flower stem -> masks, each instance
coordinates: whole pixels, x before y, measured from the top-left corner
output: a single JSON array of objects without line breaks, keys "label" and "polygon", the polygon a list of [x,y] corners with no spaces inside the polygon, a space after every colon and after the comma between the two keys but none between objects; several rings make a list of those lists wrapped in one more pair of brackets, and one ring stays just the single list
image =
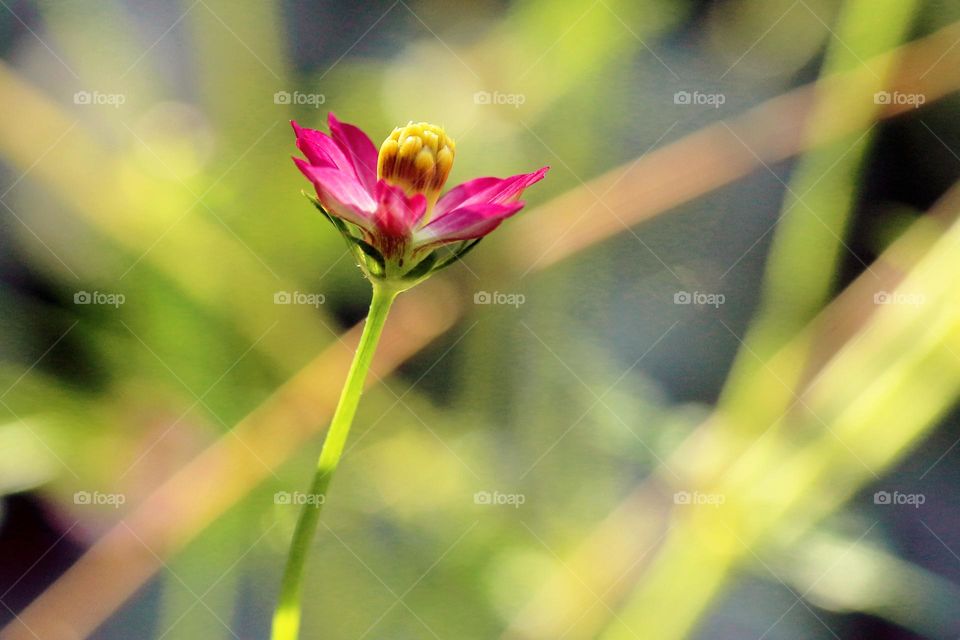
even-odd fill
[{"label": "flower stem", "polygon": [[297,640],[301,614],[301,591],[304,566],[317,526],[328,487],[340,460],[374,354],[391,305],[397,294],[397,290],[374,283],[372,300],[360,341],[343,388],[320,454],[310,490],[311,500],[307,500],[302,509],[294,532],[284,572],[279,600],[273,618],[271,640]]}]

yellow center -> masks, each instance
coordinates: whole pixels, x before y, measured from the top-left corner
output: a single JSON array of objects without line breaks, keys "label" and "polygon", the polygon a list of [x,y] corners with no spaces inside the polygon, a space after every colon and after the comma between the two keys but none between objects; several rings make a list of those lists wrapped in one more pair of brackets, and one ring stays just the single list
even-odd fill
[{"label": "yellow center", "polygon": [[428,201],[428,215],[449,175],[453,164],[455,152],[455,143],[444,131],[441,127],[427,123],[411,123],[406,126],[395,128],[380,147],[378,162],[378,177],[404,189],[408,194],[423,193]]}]

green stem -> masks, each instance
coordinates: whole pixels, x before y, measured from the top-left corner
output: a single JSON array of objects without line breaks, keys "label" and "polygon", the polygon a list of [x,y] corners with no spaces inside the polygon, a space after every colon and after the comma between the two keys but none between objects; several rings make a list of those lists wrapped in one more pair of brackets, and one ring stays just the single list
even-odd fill
[{"label": "green stem", "polygon": [[271,640],[297,640],[301,614],[301,591],[304,566],[317,526],[328,487],[341,458],[351,425],[356,412],[366,377],[391,305],[399,291],[374,283],[372,300],[361,338],[323,445],[309,493],[316,499],[307,500],[300,514],[294,533],[284,573],[279,600],[273,619]]}]

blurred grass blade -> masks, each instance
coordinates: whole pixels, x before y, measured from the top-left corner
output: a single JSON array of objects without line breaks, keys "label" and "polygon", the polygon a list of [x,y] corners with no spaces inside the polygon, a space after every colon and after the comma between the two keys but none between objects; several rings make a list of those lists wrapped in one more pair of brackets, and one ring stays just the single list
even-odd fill
[{"label": "blurred grass blade", "polygon": [[[749,436],[765,425],[788,406],[806,361],[802,354],[772,375],[766,371],[766,360],[815,316],[831,296],[842,256],[852,252],[844,238],[856,199],[865,156],[873,137],[873,124],[884,103],[878,100],[900,60],[896,57],[873,57],[896,47],[907,33],[918,2],[897,0],[851,0],[844,3],[836,33],[828,51],[822,74],[829,78],[858,69],[857,82],[826,85],[826,90],[819,94],[804,135],[816,140],[842,117],[852,125],[850,133],[804,155],[791,179],[778,223],[768,263],[759,313],[754,320],[726,383],[720,405],[735,428]],[[757,389],[762,380],[769,381],[764,390]]]}]

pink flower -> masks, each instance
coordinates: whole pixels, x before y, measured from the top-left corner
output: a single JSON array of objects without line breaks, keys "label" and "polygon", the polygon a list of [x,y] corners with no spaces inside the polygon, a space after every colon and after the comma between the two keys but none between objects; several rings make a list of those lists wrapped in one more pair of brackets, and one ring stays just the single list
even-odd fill
[{"label": "pink flower", "polygon": [[[361,249],[360,257],[374,259],[373,275],[380,278],[401,277],[419,279],[450,263],[525,205],[519,199],[525,189],[543,178],[549,167],[503,179],[488,177],[473,179],[439,195],[452,167],[456,144],[441,128],[423,122],[396,128],[381,146],[379,153],[369,138],[357,127],[337,120],[331,112],[328,119],[331,135],[293,124],[298,148],[307,159],[293,158],[296,165],[315,187],[318,206],[350,241]],[[436,266],[436,247],[458,243],[452,258]]]}]

